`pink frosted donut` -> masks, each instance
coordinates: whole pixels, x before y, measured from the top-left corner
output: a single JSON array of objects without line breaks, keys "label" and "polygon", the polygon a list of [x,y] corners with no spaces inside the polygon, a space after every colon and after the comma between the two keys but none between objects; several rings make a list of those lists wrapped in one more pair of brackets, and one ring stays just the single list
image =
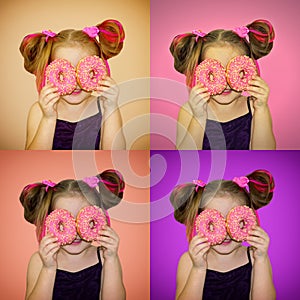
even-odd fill
[{"label": "pink frosted donut", "polygon": [[51,234],[58,238],[58,242],[62,245],[69,244],[71,244],[76,237],[77,233],[76,230],[76,226],[75,219],[71,214],[70,212],[64,209],[57,209],[53,211],[47,216],[45,223],[46,228],[46,232]]},{"label": "pink frosted donut", "polygon": [[246,206],[236,206],[228,213],[226,221],[227,230],[232,239],[233,239],[239,242],[241,241],[245,241],[247,238],[252,227],[257,224],[257,220],[256,216],[254,212],[250,207]]},{"label": "pink frosted donut", "polygon": [[220,212],[214,209],[206,209],[200,213],[197,217],[195,221],[195,229],[196,233],[199,233],[208,238],[208,242],[212,245],[221,244],[226,237],[227,233],[226,230],[226,226],[225,219],[221,214]]},{"label": "pink frosted donut", "polygon": [[63,95],[70,94],[73,92],[76,87],[77,83],[76,78],[76,74],[75,69],[69,61],[65,59],[56,59],[49,64],[46,69],[46,82],[48,83],[52,83],[56,88],[57,86],[59,95]]},{"label": "pink frosted donut", "polygon": [[86,240],[87,241],[92,241],[96,239],[99,235],[99,231],[101,230],[103,226],[107,224],[107,220],[105,214],[101,208],[97,206],[87,206],[80,210],[77,216],[76,220],[76,224],[77,230],[82,239]]},{"label": "pink frosted donut", "polygon": [[225,70],[225,69],[221,64],[221,63],[214,59],[208,58],[201,62],[196,68],[194,76],[194,80],[195,84],[201,83],[206,87],[207,87],[210,94],[211,95],[221,94],[223,92],[227,85]]},{"label": "pink frosted donut", "polygon": [[95,55],[93,56],[89,56],[85,57],[79,61],[78,66],[77,64],[76,74],[78,82],[82,89],[86,90],[87,91],[91,91],[95,90],[98,86],[100,81],[107,75],[107,71],[106,66],[102,59]]},{"label": "pink frosted donut", "polygon": [[236,90],[237,91],[241,91],[246,90],[249,84],[249,82],[253,77],[253,76],[257,74],[257,70],[255,65],[252,59],[245,55],[243,56],[237,56],[230,60],[230,61],[227,66],[226,74],[228,82],[232,89]]}]

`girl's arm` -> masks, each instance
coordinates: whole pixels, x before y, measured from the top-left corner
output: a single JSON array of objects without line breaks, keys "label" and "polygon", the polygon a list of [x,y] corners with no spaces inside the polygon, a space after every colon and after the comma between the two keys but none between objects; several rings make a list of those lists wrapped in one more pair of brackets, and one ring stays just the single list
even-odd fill
[{"label": "girl's arm", "polygon": [[101,283],[100,300],[122,300],[126,299],[126,293],[125,288],[123,282],[122,274],[122,270],[118,254],[119,238],[115,231],[110,227],[106,226],[100,233],[100,237],[97,239],[101,246],[102,256],[104,261],[103,266],[101,279]]},{"label": "girl's arm", "polygon": [[120,111],[118,104],[119,88],[113,80],[112,78],[108,77],[103,81],[102,81],[97,91],[101,93],[100,97],[103,114],[102,118],[103,118],[101,129],[101,139],[100,146],[102,150],[121,150],[126,149],[126,145],[123,130],[123,123]]},{"label": "girl's arm", "polygon": [[34,253],[31,258],[28,267],[27,273],[26,300],[51,300],[52,298],[54,284],[55,280],[57,265],[56,257],[59,246],[56,238],[48,235],[41,240],[39,252]]},{"label": "girl's arm", "polygon": [[256,300],[272,300],[276,299],[276,292],[273,281],[272,276],[272,269],[268,254],[269,238],[266,232],[260,227],[256,226],[250,233],[248,240],[249,244],[254,247],[253,254],[254,261],[253,264],[252,276],[251,299]]},{"label": "girl's arm", "polygon": [[207,244],[207,239],[199,236],[195,236],[192,240],[189,247],[189,252],[184,253],[181,258],[179,262],[177,271],[176,290],[176,300],[196,300],[202,299],[203,295],[203,291],[206,274],[207,266],[207,253],[210,247],[208,243]]},{"label": "girl's arm", "polygon": [[55,130],[57,115],[56,106],[60,96],[55,92],[57,92],[57,88],[47,85],[41,90],[39,98],[39,102],[35,103],[30,109],[27,121],[27,126],[26,149],[35,150],[51,150],[52,148],[54,134]]},{"label": "girl's arm", "polygon": [[190,93],[189,100],[180,110],[178,117],[177,130],[177,138],[176,145],[177,149],[202,149],[202,146],[207,116],[207,102],[210,97],[208,92],[206,88],[200,85],[197,85],[191,89]]},{"label": "girl's arm", "polygon": [[268,105],[269,89],[268,85],[259,77],[257,75],[250,83],[248,91],[254,100],[253,104],[254,110],[252,124],[251,149],[254,150],[272,150],[276,149],[276,143],[272,127],[272,120],[270,112]]}]

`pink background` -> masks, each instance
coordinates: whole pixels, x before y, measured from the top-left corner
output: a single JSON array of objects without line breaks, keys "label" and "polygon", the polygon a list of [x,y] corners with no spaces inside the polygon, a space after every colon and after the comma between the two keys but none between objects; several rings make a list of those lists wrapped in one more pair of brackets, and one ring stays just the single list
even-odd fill
[{"label": "pink background", "polygon": [[[116,167],[114,160],[119,161],[123,159],[125,151],[113,153],[109,151],[94,152],[85,152],[85,158],[80,162],[74,153],[67,151],[0,151],[0,163],[2,173],[0,183],[0,196],[1,200],[0,219],[0,234],[1,238],[0,259],[0,283],[1,299],[12,299],[17,300],[24,299],[25,293],[27,267],[30,256],[39,248],[35,236],[35,227],[24,219],[23,215],[24,211],[19,199],[20,193],[25,185],[45,179],[49,179],[55,182],[69,178],[81,178],[94,175],[87,153],[95,157],[94,164],[100,172],[108,168]],[[112,226],[120,237],[119,254],[123,270],[124,281],[128,299],[150,299],[150,257],[149,222],[132,222],[114,218],[113,207],[109,210]],[[124,202],[135,204],[149,203],[149,189],[138,184],[140,177],[149,178],[149,151],[129,151],[128,158],[131,168],[118,168],[123,174],[126,184],[123,200],[119,206]],[[124,216],[136,213],[132,208],[130,212],[125,208],[123,212]]]},{"label": "pink background", "polygon": [[[180,107],[189,98],[184,86],[185,77],[173,68],[173,58],[168,49],[174,36],[181,33],[190,32],[194,29],[200,29],[205,32],[220,28],[228,29],[247,24],[258,18],[267,19],[274,25],[276,36],[273,49],[269,55],[259,60],[262,78],[268,83],[270,90],[269,104],[273,119],[273,125],[278,149],[300,149],[300,123],[298,119],[300,104],[298,92],[299,78],[296,73],[299,67],[299,13],[299,6],[296,0],[277,1],[267,0],[254,0],[250,1],[242,0],[213,1],[189,0],[185,1],[179,0],[151,0],[151,25],[150,29],[151,45],[150,51],[151,77],[158,77],[173,80],[181,84],[176,93],[170,94],[168,99],[161,97],[162,91],[154,91],[153,78],[151,82],[151,131],[160,133],[151,137],[151,149],[170,149],[174,148],[177,115]],[[163,121],[158,124],[157,120],[163,119],[160,114],[171,118],[164,121],[168,128],[163,131],[159,128]],[[168,85],[164,84],[166,90]]]}]

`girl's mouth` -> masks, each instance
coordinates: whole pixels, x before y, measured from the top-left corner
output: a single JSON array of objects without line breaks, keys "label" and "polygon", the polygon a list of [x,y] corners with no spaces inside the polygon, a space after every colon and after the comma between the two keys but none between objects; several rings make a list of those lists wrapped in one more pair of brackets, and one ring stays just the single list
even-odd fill
[{"label": "girl's mouth", "polygon": [[225,89],[222,94],[223,95],[229,95],[231,93],[231,89]]},{"label": "girl's mouth", "polygon": [[225,239],[222,244],[222,245],[226,245],[230,244],[232,240],[230,239]]},{"label": "girl's mouth", "polygon": [[80,244],[82,240],[80,239],[75,239],[72,243],[72,245],[79,245]]},{"label": "girl's mouth", "polygon": [[72,95],[76,95],[80,94],[82,90],[80,89],[75,89],[72,93]]}]

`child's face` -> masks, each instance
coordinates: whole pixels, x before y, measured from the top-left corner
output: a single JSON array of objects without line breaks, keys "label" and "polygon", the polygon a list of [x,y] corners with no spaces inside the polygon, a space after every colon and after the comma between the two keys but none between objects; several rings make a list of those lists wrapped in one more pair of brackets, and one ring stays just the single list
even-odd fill
[{"label": "child's face", "polygon": [[[58,197],[55,201],[53,209],[65,209],[69,211],[73,216],[75,218],[76,218],[80,210],[85,207],[91,205],[87,200],[80,195],[78,194],[74,194],[74,195]],[[90,247],[90,243],[87,242],[81,239],[79,235],[77,233],[76,239],[69,245],[65,245],[60,248],[70,254],[73,254],[80,253],[87,248]]]},{"label": "child's face", "polygon": [[[225,45],[212,45],[205,49],[203,56],[203,60],[209,58],[215,59],[221,63],[225,69],[231,59],[237,56],[244,55],[243,51],[228,44],[223,44]],[[231,89],[231,88],[227,82],[227,86],[223,93],[219,95],[215,95],[211,97],[218,103],[223,104],[229,104],[238,98],[241,94],[241,92],[237,92]]]},{"label": "child's face", "polygon": [[[242,203],[236,199],[235,199],[230,196],[224,196],[222,197],[215,197],[210,200],[206,206],[205,209],[215,209],[219,211],[225,219],[231,209],[237,206],[242,205]],[[212,247],[213,250],[220,254],[229,254],[240,246],[240,242],[237,242],[231,239],[228,233],[225,239],[222,244],[213,246]]]},{"label": "child's face", "polygon": [[[60,58],[68,60],[75,68],[80,60],[81,59],[87,56],[97,55],[97,53],[95,53],[90,49],[86,48],[86,49],[80,46],[68,46],[66,47],[60,47],[56,48],[52,56],[52,60],[54,60]],[[91,93],[83,90],[80,87],[77,82],[77,86],[76,88],[73,92],[72,94],[62,96],[62,97],[67,103],[74,104],[79,104],[81,103],[89,97],[90,97]]]}]

